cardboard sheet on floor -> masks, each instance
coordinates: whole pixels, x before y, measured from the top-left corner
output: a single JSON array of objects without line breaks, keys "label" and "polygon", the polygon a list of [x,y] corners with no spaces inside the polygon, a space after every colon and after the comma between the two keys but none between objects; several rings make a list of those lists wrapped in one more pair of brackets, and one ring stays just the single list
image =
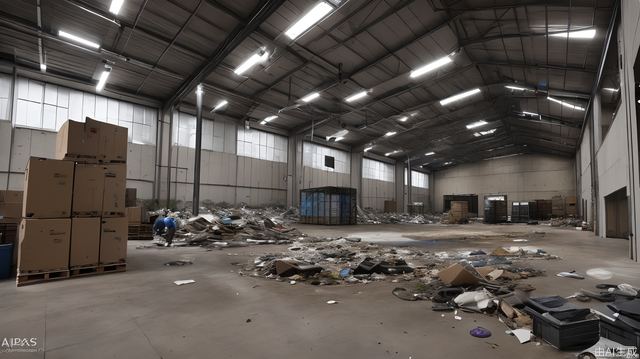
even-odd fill
[{"label": "cardboard sheet on floor", "polygon": [[484,279],[479,272],[469,265],[466,266],[460,263],[456,263],[445,269],[441,270],[438,274],[439,279],[444,283],[448,285],[452,285],[456,286],[461,285],[473,285],[477,284]]}]

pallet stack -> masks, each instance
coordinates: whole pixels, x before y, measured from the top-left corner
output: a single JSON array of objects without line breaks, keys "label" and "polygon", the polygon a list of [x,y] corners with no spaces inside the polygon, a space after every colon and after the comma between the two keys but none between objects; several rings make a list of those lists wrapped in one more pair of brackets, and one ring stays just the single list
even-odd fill
[{"label": "pallet stack", "polygon": [[57,135],[55,159],[31,157],[26,168],[22,215],[23,219],[19,228],[19,243],[17,281],[18,286],[40,282],[85,275],[122,271],[126,270],[127,222],[125,211],[127,129],[87,118],[85,123],[68,120]]}]

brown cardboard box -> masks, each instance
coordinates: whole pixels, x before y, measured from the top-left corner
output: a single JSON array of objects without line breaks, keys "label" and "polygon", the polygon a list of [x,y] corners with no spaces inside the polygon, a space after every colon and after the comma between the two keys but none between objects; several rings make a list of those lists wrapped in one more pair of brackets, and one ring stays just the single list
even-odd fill
[{"label": "brown cardboard box", "polygon": [[97,265],[99,260],[100,241],[101,231],[101,218],[73,218],[71,226],[70,257],[68,266],[73,267]]},{"label": "brown cardboard box", "polygon": [[63,124],[56,137],[56,145],[55,158],[60,160],[65,159],[75,159],[81,161],[96,161],[98,153],[99,137],[99,128],[94,124],[85,123],[69,120]]},{"label": "brown cardboard box", "polygon": [[74,167],[74,162],[70,161],[48,159],[31,157],[28,162],[25,172],[24,199],[22,213],[22,217],[29,218],[60,218],[69,217],[71,213],[71,207]]},{"label": "brown cardboard box", "polygon": [[104,192],[102,208],[102,217],[124,217],[126,212],[125,201],[126,179],[126,164],[108,164],[103,166],[104,168]]},{"label": "brown cardboard box", "polygon": [[18,266],[18,273],[25,273],[31,271],[44,271],[63,270],[68,269],[69,257],[69,248],[71,228],[71,219],[23,219],[19,228],[19,243]]},{"label": "brown cardboard box", "polygon": [[465,285],[473,285],[478,284],[482,277],[473,267],[469,266],[465,266],[459,263],[456,263],[438,272],[438,276],[440,280],[444,283],[448,285],[458,286]]},{"label": "brown cardboard box", "polygon": [[94,120],[88,117],[86,119],[86,123],[98,127],[99,138],[98,145],[98,160],[105,162],[126,162],[127,154],[128,130],[126,127],[122,127],[107,123]]},{"label": "brown cardboard box", "polygon": [[126,261],[128,234],[128,225],[126,217],[120,217],[118,218],[103,218],[102,220],[100,244],[100,251],[99,260],[100,264],[106,264],[122,262]]},{"label": "brown cardboard box", "polygon": [[140,207],[127,207],[126,210],[126,214],[128,221],[128,223],[133,224],[140,224],[142,219],[142,208]]},{"label": "brown cardboard box", "polygon": [[93,164],[84,164],[78,163],[75,167],[72,208],[72,216],[100,216],[102,212],[102,207],[104,192],[105,171],[104,166]]},{"label": "brown cardboard box", "polygon": [[13,203],[22,204],[23,200],[23,191],[7,190],[0,190],[0,203]]}]

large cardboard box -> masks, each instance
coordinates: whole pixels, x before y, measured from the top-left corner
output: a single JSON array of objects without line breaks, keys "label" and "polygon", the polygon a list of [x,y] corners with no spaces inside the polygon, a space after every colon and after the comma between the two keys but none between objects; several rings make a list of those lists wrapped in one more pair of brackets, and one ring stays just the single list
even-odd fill
[{"label": "large cardboard box", "polygon": [[126,127],[122,127],[107,123],[94,120],[88,117],[86,119],[86,123],[98,127],[99,138],[98,145],[98,160],[105,162],[126,162],[127,154],[128,130]]},{"label": "large cardboard box", "polygon": [[99,127],[95,124],[85,123],[69,120],[63,124],[56,137],[56,145],[55,158],[60,160],[65,159],[72,159],[82,161],[94,162],[97,160],[99,141]]},{"label": "large cardboard box", "polygon": [[35,157],[30,157],[25,171],[24,198],[22,213],[22,217],[29,218],[60,218],[69,217],[71,213],[71,207],[74,167],[74,162],[61,160],[47,159]]},{"label": "large cardboard box", "polygon": [[104,166],[93,164],[85,164],[77,163],[75,167],[72,208],[72,216],[92,216],[96,217],[101,215],[103,202],[104,190],[105,170]]},{"label": "large cardboard box", "polygon": [[18,273],[24,273],[32,271],[47,271],[64,270],[68,269],[69,257],[71,226],[71,219],[23,219],[19,228],[19,243],[18,266]]},{"label": "large cardboard box", "polygon": [[70,256],[69,261],[69,266],[74,267],[94,265],[98,264],[99,258],[101,227],[101,218],[73,218],[71,226]]},{"label": "large cardboard box", "polygon": [[126,210],[126,215],[129,224],[141,224],[142,216],[142,208],[140,207],[127,207]]},{"label": "large cardboard box", "polygon": [[128,225],[126,217],[121,217],[117,218],[103,218],[102,220],[100,244],[100,251],[99,260],[100,264],[123,263],[126,261],[128,234]]},{"label": "large cardboard box", "polygon": [[12,220],[18,219],[22,217],[22,209],[23,191],[0,190],[0,223],[13,222]]},{"label": "large cardboard box", "polygon": [[124,217],[126,213],[125,201],[126,181],[126,164],[108,164],[103,166],[104,168],[104,192],[102,208],[102,217]]}]

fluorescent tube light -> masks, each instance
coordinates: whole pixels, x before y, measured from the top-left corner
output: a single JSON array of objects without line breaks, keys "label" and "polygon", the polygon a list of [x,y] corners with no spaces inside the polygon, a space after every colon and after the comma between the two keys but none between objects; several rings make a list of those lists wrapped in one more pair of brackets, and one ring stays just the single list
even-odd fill
[{"label": "fluorescent tube light", "polygon": [[596,30],[594,29],[590,29],[586,30],[572,31],[568,32],[556,33],[549,36],[556,37],[562,37],[566,38],[567,36],[570,38],[590,39],[594,38],[596,34]]},{"label": "fluorescent tube light", "polygon": [[424,154],[426,155],[424,156],[431,156],[435,154],[435,152],[429,152]]},{"label": "fluorescent tube light", "polygon": [[285,32],[286,36],[293,40],[295,39],[308,29],[318,22],[334,9],[332,6],[325,2],[320,2],[304,15]]},{"label": "fluorescent tube light", "polygon": [[398,121],[402,122],[406,122],[408,119],[408,117],[407,116],[403,116],[399,118],[398,117]]},{"label": "fluorescent tube light", "polygon": [[548,95],[547,99],[551,101],[555,102],[563,106],[576,110],[585,111],[585,108],[562,101],[552,97],[550,97]]},{"label": "fluorescent tube light", "polygon": [[447,64],[452,62],[452,59],[448,56],[446,56],[441,58],[423,66],[415,70],[411,71],[410,78],[416,78],[443,66]]},{"label": "fluorescent tube light", "polygon": [[368,146],[370,147],[366,147],[364,150],[364,152],[367,152],[371,150],[371,148],[372,150],[374,146]]},{"label": "fluorescent tube light", "polygon": [[504,87],[508,89],[516,90],[521,91],[529,90],[526,88],[517,86],[509,85],[505,85]]},{"label": "fluorescent tube light", "polygon": [[228,102],[227,100],[223,100],[216,104],[215,106],[211,112],[214,112],[223,108],[228,104]]},{"label": "fluorescent tube light", "polygon": [[338,142],[344,139],[344,137],[337,137],[336,139],[335,137],[335,142]]},{"label": "fluorescent tube light", "polygon": [[58,36],[65,38],[84,45],[93,48],[97,49],[100,48],[100,45],[96,43],[66,32],[61,30],[58,31]]},{"label": "fluorescent tube light", "polygon": [[118,15],[119,12],[124,2],[124,0],[112,0],[109,10],[109,12],[113,13],[114,15]]},{"label": "fluorescent tube light", "polygon": [[385,156],[388,156],[399,153],[401,151],[397,150],[394,150],[394,151],[386,153],[385,152]]},{"label": "fluorescent tube light", "polygon": [[276,115],[272,115],[270,116],[269,116],[263,119],[263,121],[267,123],[270,122],[275,119],[279,117]]},{"label": "fluorescent tube light", "polygon": [[390,131],[384,134],[386,135],[383,136],[387,137],[390,137],[398,133],[395,131]]},{"label": "fluorescent tube light", "polygon": [[306,103],[310,102],[314,100],[320,96],[321,95],[317,92],[313,92],[301,98],[301,102],[302,101]]},{"label": "fluorescent tube light", "polygon": [[266,125],[267,123],[268,122],[264,120],[260,122],[260,125]]},{"label": "fluorescent tube light", "polygon": [[495,133],[498,130],[495,128],[490,130],[484,131],[482,131],[474,133],[474,136],[477,137],[488,135]]},{"label": "fluorescent tube light", "polygon": [[346,102],[352,102],[362,98],[368,95],[368,92],[365,90],[352,95],[346,98],[345,99]]},{"label": "fluorescent tube light", "polygon": [[262,50],[261,51],[252,55],[244,62],[233,71],[237,75],[241,75],[258,63],[266,61],[269,55],[269,52]]},{"label": "fluorescent tube light", "polygon": [[480,88],[476,88],[471,90],[454,95],[444,99],[440,101],[440,104],[444,106],[453,102],[458,101],[465,98],[481,92]]},{"label": "fluorescent tube light", "polygon": [[471,129],[483,126],[489,123],[485,122],[487,121],[481,120],[467,125],[466,126],[467,129]]},{"label": "fluorescent tube light", "polygon": [[42,71],[46,71],[47,67],[46,64],[42,63],[40,65],[40,70]]},{"label": "fluorescent tube light", "polygon": [[526,111],[522,111],[522,114],[531,116],[535,116],[540,117],[540,115],[536,113]]},{"label": "fluorescent tube light", "polygon": [[445,166],[450,165],[454,162],[447,161],[449,162],[445,162],[443,165]]},{"label": "fluorescent tube light", "polygon": [[604,88],[602,89],[610,92],[619,92],[619,89],[613,88]]},{"label": "fluorescent tube light", "polygon": [[111,71],[111,68],[106,67],[105,69],[100,76],[98,83],[96,86],[96,91],[98,92],[102,91],[105,85]]}]

